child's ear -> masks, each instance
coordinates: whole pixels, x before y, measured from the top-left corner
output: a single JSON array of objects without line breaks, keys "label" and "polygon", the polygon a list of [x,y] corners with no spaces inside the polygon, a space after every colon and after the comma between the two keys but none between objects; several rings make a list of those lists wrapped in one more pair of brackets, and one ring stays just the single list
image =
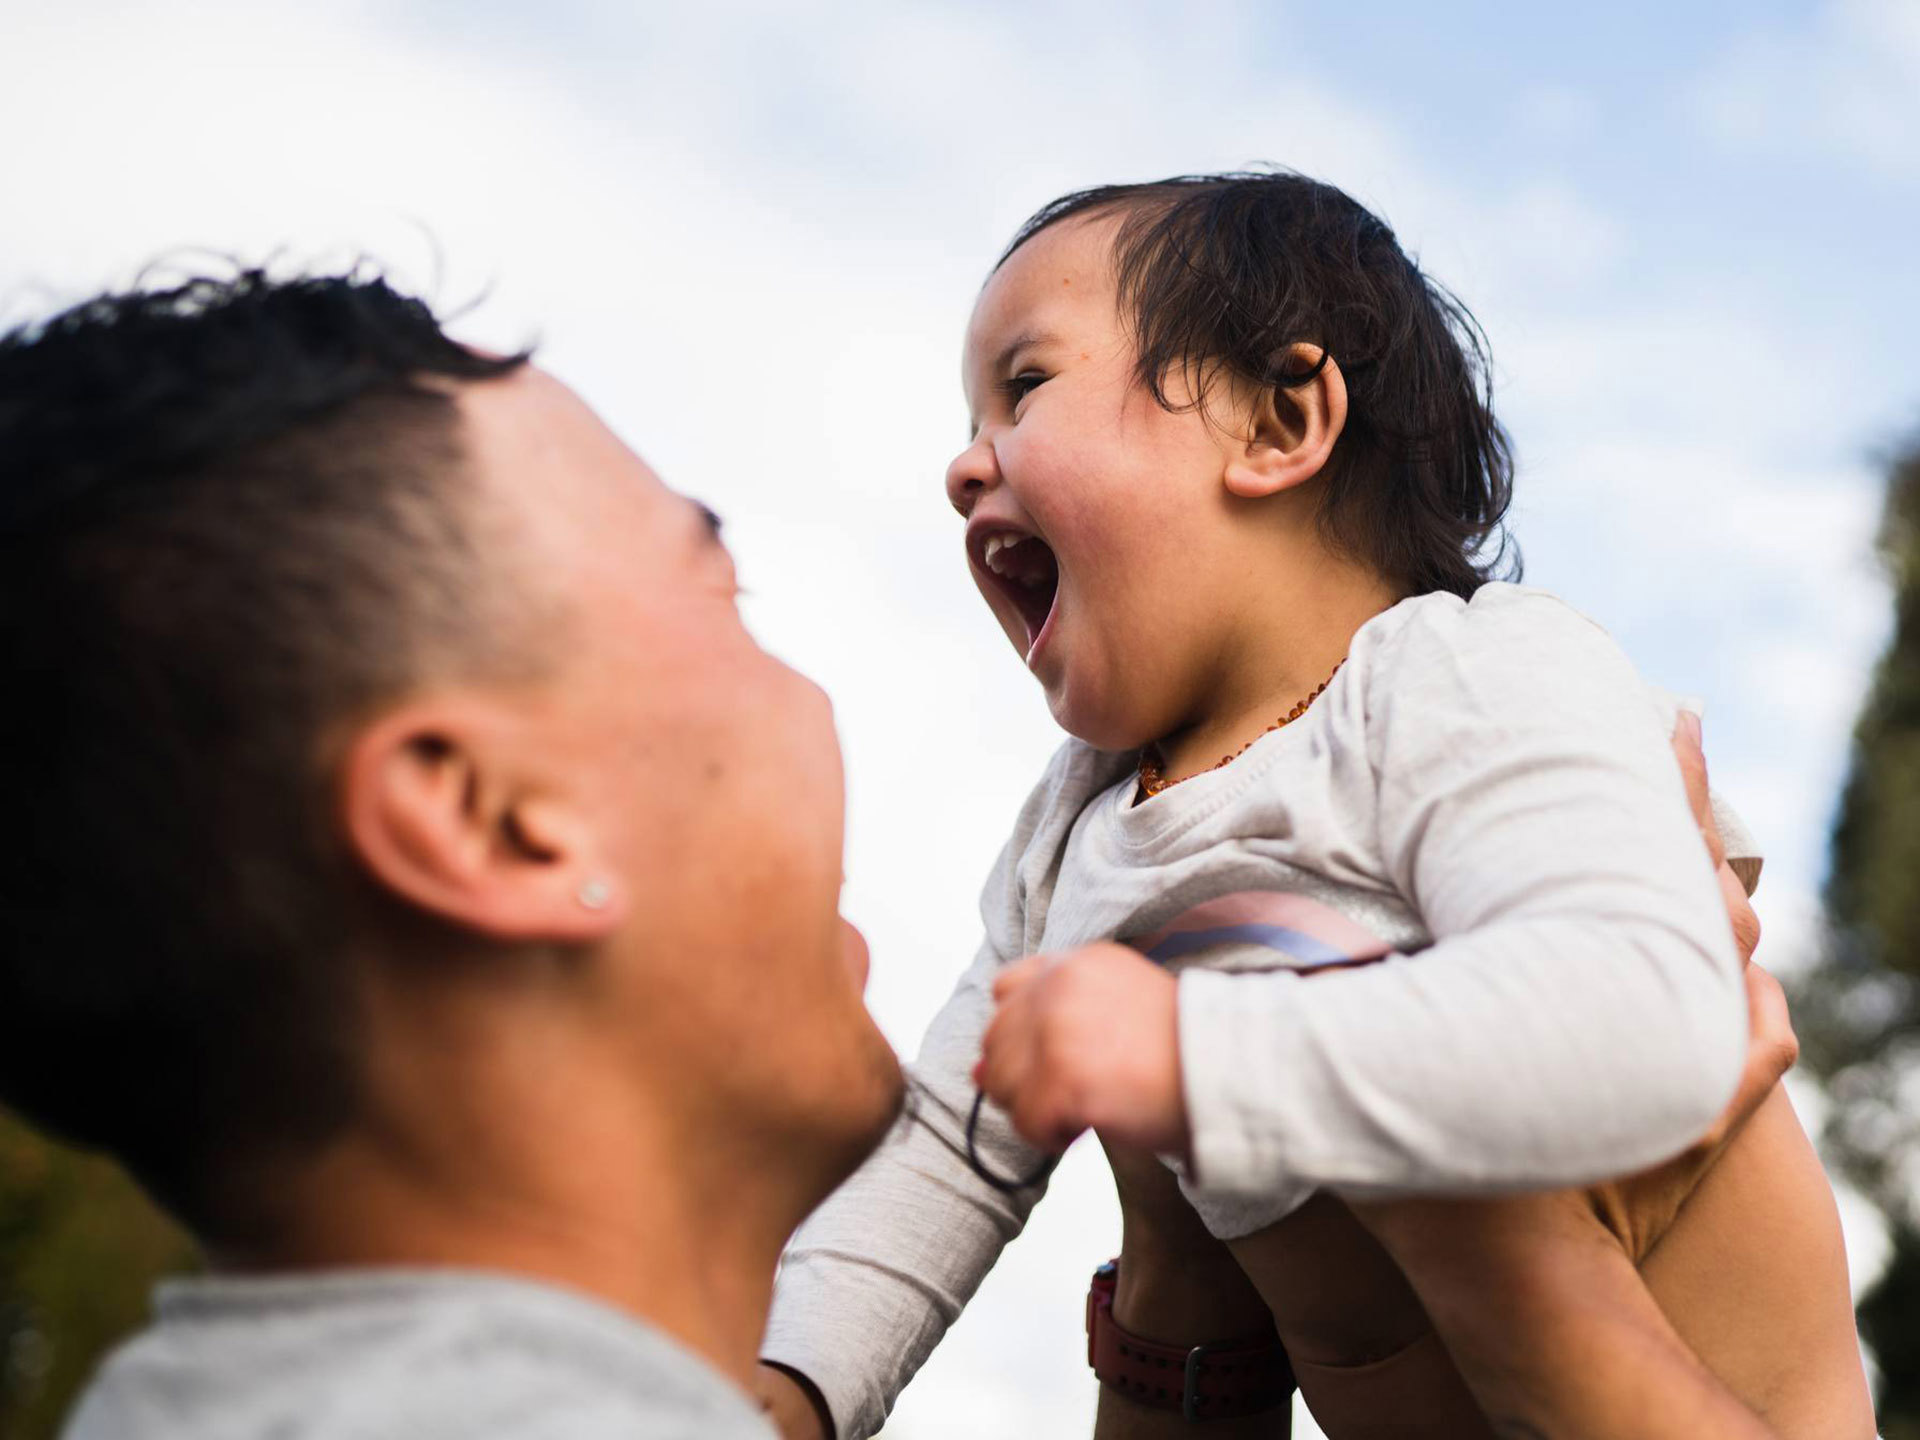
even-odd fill
[{"label": "child's ear", "polygon": [[1262,498],[1299,485],[1321,473],[1347,419],[1347,392],[1343,376],[1331,353],[1305,344],[1294,346],[1283,363],[1284,375],[1305,377],[1293,383],[1265,386],[1255,394],[1249,415],[1245,443],[1230,456],[1222,478],[1229,492],[1241,498]]}]

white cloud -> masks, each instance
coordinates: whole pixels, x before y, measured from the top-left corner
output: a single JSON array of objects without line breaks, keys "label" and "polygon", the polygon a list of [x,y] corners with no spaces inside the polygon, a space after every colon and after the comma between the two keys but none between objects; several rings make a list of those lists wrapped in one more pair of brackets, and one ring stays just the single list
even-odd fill
[{"label": "white cloud", "polygon": [[1906,184],[1920,180],[1920,9],[1907,0],[1828,0],[1808,22],[1756,34],[1731,49],[1705,77],[1695,99],[1696,112],[1713,136],[1743,151],[1828,156],[1881,179]]}]

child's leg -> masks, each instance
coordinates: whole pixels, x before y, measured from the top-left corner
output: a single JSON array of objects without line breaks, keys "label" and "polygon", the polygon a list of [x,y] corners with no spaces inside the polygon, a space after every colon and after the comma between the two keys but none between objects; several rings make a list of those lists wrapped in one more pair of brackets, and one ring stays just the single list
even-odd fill
[{"label": "child's leg", "polygon": [[1268,1229],[1229,1242],[1229,1250],[1268,1305],[1291,1359],[1302,1396],[1324,1430],[1343,1439],[1407,1434],[1408,1416],[1419,1416],[1420,1433],[1491,1440],[1493,1432],[1431,1327],[1426,1313],[1399,1268],[1340,1200],[1323,1193]]},{"label": "child's leg", "polygon": [[[1123,1229],[1120,1270],[1113,1317],[1124,1328],[1147,1339],[1185,1347],[1219,1342],[1262,1333],[1271,1323],[1265,1303],[1224,1244],[1210,1235],[1181,1192],[1173,1175],[1151,1154],[1108,1146],[1122,1208]],[[1094,1433],[1097,1440],[1177,1440],[1194,1435],[1195,1426],[1175,1412],[1144,1407],[1102,1384]],[[1219,1440],[1287,1440],[1291,1434],[1290,1407],[1284,1406],[1264,1415],[1205,1422],[1204,1433]]]},{"label": "child's leg", "polygon": [[[1100,1388],[1093,1440],[1194,1440],[1196,1424],[1171,1411],[1145,1408],[1104,1385]],[[1289,1405],[1265,1415],[1207,1421],[1199,1428],[1206,1438],[1224,1440],[1292,1440],[1291,1409]]]}]

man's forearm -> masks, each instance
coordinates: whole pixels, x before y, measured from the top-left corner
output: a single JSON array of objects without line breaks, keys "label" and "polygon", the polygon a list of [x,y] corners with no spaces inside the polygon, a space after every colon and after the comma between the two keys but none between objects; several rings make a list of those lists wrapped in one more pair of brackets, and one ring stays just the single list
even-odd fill
[{"label": "man's forearm", "polygon": [[1612,1238],[1596,1226],[1584,1226],[1574,1209],[1541,1198],[1490,1202],[1421,1202],[1376,1232],[1405,1270],[1472,1392],[1498,1433],[1519,1440],[1612,1440],[1623,1435],[1648,1440],[1768,1440],[1774,1433],[1702,1366],[1659,1309],[1636,1270]]}]

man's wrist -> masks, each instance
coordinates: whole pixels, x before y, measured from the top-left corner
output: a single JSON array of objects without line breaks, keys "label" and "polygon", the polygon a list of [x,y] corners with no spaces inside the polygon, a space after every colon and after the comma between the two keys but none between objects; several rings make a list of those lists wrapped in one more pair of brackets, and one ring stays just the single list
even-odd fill
[{"label": "man's wrist", "polygon": [[[818,1386],[802,1372],[779,1361],[762,1358],[760,1362],[763,1370],[770,1371],[789,1382],[812,1413],[817,1426],[820,1440],[835,1440],[837,1432],[830,1408]],[[784,1424],[783,1429],[791,1440],[791,1433]]]}]

